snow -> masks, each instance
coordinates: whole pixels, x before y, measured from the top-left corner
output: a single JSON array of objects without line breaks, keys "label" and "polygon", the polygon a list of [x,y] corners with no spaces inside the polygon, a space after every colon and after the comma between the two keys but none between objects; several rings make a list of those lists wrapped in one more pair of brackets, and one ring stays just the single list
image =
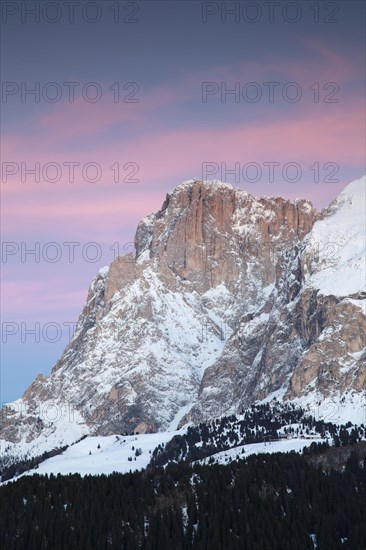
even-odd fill
[{"label": "snow", "polygon": [[[65,475],[71,474],[90,475],[108,475],[114,472],[123,473],[146,469],[151,459],[153,450],[158,446],[166,443],[176,435],[181,435],[185,433],[185,429],[180,430],[128,436],[117,435],[103,436],[89,436],[77,443],[73,444],[61,454],[48,459],[41,463],[37,468],[30,470],[11,480],[3,483],[14,481],[21,477],[35,474],[42,475],[58,474]],[[254,454],[265,453],[287,453],[293,451],[301,453],[305,447],[309,446],[314,442],[326,441],[319,437],[306,438],[299,438],[287,439],[263,443],[258,443],[238,446],[212,455],[216,464],[224,464],[237,459],[237,454],[242,460]],[[202,464],[209,464],[213,458],[209,457],[196,462]],[[136,449],[141,449],[141,454],[136,456]],[[201,446],[203,442],[199,442],[195,446]]]},{"label": "snow", "polygon": [[[220,189],[224,190],[226,189],[233,190],[233,186],[229,183],[218,180],[202,180],[199,178],[192,178],[194,179],[185,180],[178,186],[169,191],[168,196],[181,190],[185,190],[192,187],[198,180],[201,184],[212,189],[216,191]],[[243,194],[248,195],[245,191],[239,188],[236,189],[241,190]]]},{"label": "snow", "polygon": [[138,258],[137,260],[137,264],[141,264],[148,260],[150,255],[150,251],[147,247],[147,249],[140,253]]},{"label": "snow", "polygon": [[242,337],[247,336],[249,336],[252,332],[257,330],[259,327],[267,322],[269,318],[269,314],[267,313],[262,313],[246,323],[241,327],[240,332]]},{"label": "snow", "polygon": [[366,290],[366,193],[366,175],[364,177],[349,184],[331,204],[327,210],[325,219],[317,221],[307,238],[305,256],[309,259],[311,264],[307,279],[307,285],[320,290],[323,295],[345,296]]},{"label": "snow", "polygon": [[168,427],[168,431],[176,430],[181,419],[188,413],[195,403],[192,401],[187,404],[179,409],[174,418]]},{"label": "snow", "polygon": [[258,404],[265,404],[270,402],[275,399],[280,400],[283,398],[287,390],[287,387],[282,387],[282,388],[270,393],[267,397],[262,400],[258,401]]},{"label": "snow", "polygon": [[[313,390],[313,386],[315,385],[315,381],[307,387],[310,391],[308,395],[295,398],[288,402],[293,404],[298,407],[302,408],[310,414],[317,420],[322,420],[336,424],[346,424],[350,422],[355,425],[366,424],[366,391],[348,391],[341,393],[338,391],[334,391],[331,396],[327,398]],[[269,394],[266,398],[257,402],[259,404],[264,404],[269,403],[274,400],[282,401],[287,389],[287,383],[282,388]],[[350,355],[357,359],[362,352],[357,352]]]},{"label": "snow", "polygon": [[364,354],[366,355],[366,347],[362,350],[358,352],[350,353],[350,354],[353,358],[357,360],[361,359]]},{"label": "snow", "polygon": [[359,300],[348,298],[344,301],[346,301],[350,303],[355,306],[360,308],[365,316],[366,316],[366,299],[359,299]]},{"label": "snow", "polygon": [[[83,476],[90,475],[110,474],[114,472],[125,473],[146,468],[151,459],[151,452],[160,444],[167,442],[175,435],[184,433],[184,430],[172,432],[160,432],[152,434],[143,434],[131,436],[112,435],[108,436],[92,436],[72,445],[63,453],[42,462],[38,468],[28,471],[17,478],[27,475],[60,474],[64,475],[78,473]],[[141,449],[141,456],[135,456],[136,449]],[[127,459],[132,457],[132,462]]]},{"label": "snow", "polygon": [[246,458],[254,454],[258,454],[262,453],[267,454],[278,453],[276,452],[287,453],[293,451],[300,453],[304,448],[309,446],[314,442],[318,443],[326,440],[319,437],[315,437],[310,439],[298,438],[267,442],[250,444],[238,446],[225,451],[222,451],[197,462],[201,464],[209,464],[210,459],[214,459],[216,464],[225,464],[237,459],[237,456],[242,459]]},{"label": "snow", "polygon": [[349,391],[342,393],[334,392],[330,398],[325,398],[321,395],[314,392],[309,393],[309,395],[296,398],[292,400],[294,404],[308,410],[316,420],[321,419],[327,422],[331,422],[337,424],[346,424],[348,421],[355,425],[366,424],[366,390],[361,392]]},{"label": "snow", "polygon": [[105,266],[100,269],[99,270],[98,274],[103,277],[106,277],[109,271],[109,266]]},{"label": "snow", "polygon": [[46,401],[37,409],[36,413],[46,426],[42,431],[38,437],[28,439],[28,431],[27,418],[35,415],[29,414],[24,406],[24,402],[20,399],[9,405],[15,411],[21,414],[23,421],[23,437],[19,443],[14,443],[0,439],[1,455],[6,447],[8,455],[13,455],[22,458],[28,453],[28,456],[36,456],[40,455],[44,452],[56,448],[71,444],[85,435],[89,430],[82,417],[79,412],[74,407],[72,403],[64,404],[54,401]]}]

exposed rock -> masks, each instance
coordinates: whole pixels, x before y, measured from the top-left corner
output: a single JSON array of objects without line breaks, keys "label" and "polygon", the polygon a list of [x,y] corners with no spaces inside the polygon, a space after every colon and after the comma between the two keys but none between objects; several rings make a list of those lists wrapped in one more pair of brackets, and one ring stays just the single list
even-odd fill
[{"label": "exposed rock", "polygon": [[[357,227],[356,248],[348,247],[349,211],[359,207],[345,193],[320,215],[306,200],[288,201],[281,198],[254,197],[244,191],[219,182],[189,181],[168,194],[160,211],[143,219],[138,226],[135,238],[136,258],[129,254],[117,258],[108,269],[104,267],[93,280],[73,338],[48,377],[38,377],[17,402],[4,410],[1,438],[9,442],[35,441],[39,434],[47,441],[61,445],[86,433],[101,434],[144,432],[166,429],[184,406],[193,405],[181,422],[197,422],[237,410],[276,392],[286,399],[304,399],[343,395],[347,391],[365,392],[366,321],[361,248],[357,248],[360,230],[360,215],[351,216]],[[329,226],[342,246],[330,254],[327,250]],[[332,286],[339,273],[352,273],[342,289],[335,291]],[[51,404],[62,412],[55,421],[45,416],[43,409]],[[363,184],[351,185],[353,194],[358,193]],[[330,220],[332,216],[337,220],[336,229]]]}]

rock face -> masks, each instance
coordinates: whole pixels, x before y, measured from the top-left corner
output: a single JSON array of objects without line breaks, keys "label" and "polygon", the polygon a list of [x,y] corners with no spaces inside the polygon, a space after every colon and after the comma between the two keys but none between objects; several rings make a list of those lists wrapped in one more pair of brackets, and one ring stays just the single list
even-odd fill
[{"label": "rock face", "polygon": [[[359,207],[366,187],[364,179],[349,185],[327,211],[319,213],[305,200],[290,202],[280,198],[257,198],[221,182],[188,181],[168,194],[160,211],[143,219],[138,226],[135,239],[136,254],[119,257],[107,268],[103,268],[93,280],[73,338],[48,377],[38,377],[21,398],[3,411],[1,438],[19,449],[45,449],[74,441],[85,433],[105,435],[135,431],[143,432],[167,429],[171,423],[197,422],[239,409],[255,401],[273,396],[309,402],[327,398],[347,400],[355,391],[359,404],[365,389],[366,342],[364,236],[364,209]],[[53,415],[43,413],[48,406],[53,410]]]}]

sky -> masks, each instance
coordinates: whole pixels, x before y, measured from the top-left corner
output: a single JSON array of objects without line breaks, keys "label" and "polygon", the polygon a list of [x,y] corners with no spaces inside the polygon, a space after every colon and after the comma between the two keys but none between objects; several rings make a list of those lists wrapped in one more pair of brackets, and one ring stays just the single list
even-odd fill
[{"label": "sky", "polygon": [[3,2],[1,17],[1,132],[1,223],[2,245],[1,321],[2,335],[1,376],[1,404],[19,398],[38,373],[48,374],[66,345],[85,300],[91,280],[102,266],[109,265],[117,255],[133,251],[134,235],[139,219],[161,207],[166,193],[186,179],[222,179],[255,195],[282,196],[289,199],[307,198],[319,209],[326,207],[349,182],[365,174],[364,84],[365,80],[365,5],[363,1],[262,1],[246,2],[154,1],[89,1],[49,2]]}]

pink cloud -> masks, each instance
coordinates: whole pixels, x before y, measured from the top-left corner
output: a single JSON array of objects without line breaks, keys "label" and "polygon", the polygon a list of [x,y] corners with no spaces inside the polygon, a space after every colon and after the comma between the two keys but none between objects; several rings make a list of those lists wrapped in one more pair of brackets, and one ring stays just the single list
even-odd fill
[{"label": "pink cloud", "polygon": [[[102,216],[111,226],[115,226],[114,220],[122,218],[133,220],[150,211],[162,202],[163,194],[160,198],[156,191],[159,182],[171,179],[171,188],[180,182],[180,178],[202,177],[202,162],[226,163],[229,169],[236,161],[243,165],[249,162],[260,163],[274,161],[282,163],[296,162],[306,169],[315,162],[323,163],[334,162],[343,167],[362,167],[365,142],[362,121],[362,106],[353,104],[346,109],[334,105],[332,111],[326,112],[318,106],[311,115],[307,114],[295,119],[246,124],[237,124],[230,127],[209,130],[197,127],[182,131],[157,131],[153,138],[148,134],[128,144],[116,143],[88,150],[79,156],[79,162],[86,162],[92,158],[100,160],[104,167],[109,166],[119,158],[123,162],[128,159],[134,159],[140,167],[137,176],[140,182],[134,184],[112,183],[111,173],[107,171],[100,182],[93,184],[82,182],[70,183],[64,179],[56,183],[23,183],[14,178],[3,186],[6,209],[5,220],[10,226],[27,224],[27,220],[41,226],[47,220],[64,223],[67,219],[76,227],[86,222],[93,223]],[[306,180],[305,175],[297,188],[304,184],[302,194],[306,196]],[[43,152],[44,163],[49,160],[46,147]],[[212,176],[220,178],[222,174],[218,173]],[[62,158],[55,159],[62,164]],[[309,170],[309,179],[313,174]]]},{"label": "pink cloud", "polygon": [[[303,88],[303,92],[311,99],[313,93],[307,89],[313,83],[319,81],[321,87],[325,82],[335,82],[341,86],[358,74],[356,65],[348,58],[330,49],[320,40],[314,42],[299,39],[305,50],[300,62],[269,53],[265,62],[247,61],[239,65],[213,66],[196,72],[180,69],[176,79],[148,90],[142,86],[134,98],[138,98],[138,103],[113,102],[113,93],[108,90],[108,84],[100,85],[104,91],[101,100],[96,103],[89,103],[78,96],[73,104],[65,100],[54,105],[52,111],[46,112],[39,120],[38,132],[47,136],[48,143],[56,143],[66,138],[95,135],[122,124],[130,125],[142,132],[147,131],[157,122],[163,124],[158,113],[160,108],[174,105],[178,108],[186,102],[193,102],[196,106],[200,106],[202,82],[227,82],[228,88],[237,81],[242,85],[253,80],[261,84],[267,81],[273,81],[274,77],[282,82],[295,81]],[[121,100],[132,90],[121,91]],[[308,59],[306,50],[317,54]],[[301,104],[296,107],[302,108]]]},{"label": "pink cloud", "polygon": [[[48,162],[79,162],[82,167],[88,162],[98,162],[104,170],[102,180],[92,185],[76,176],[74,184],[67,181],[66,167],[59,182],[21,183],[18,173],[3,185],[4,225],[7,231],[39,232],[48,227],[60,235],[89,235],[97,233],[107,240],[134,225],[144,215],[160,207],[164,196],[164,187],[169,179],[172,188],[183,179],[202,176],[202,162],[226,163],[229,169],[237,162],[243,165],[249,162],[299,162],[304,170],[316,161],[320,163],[335,162],[345,169],[362,167],[365,142],[363,123],[364,106],[360,99],[331,105],[302,103],[287,106],[286,110],[267,108],[258,120],[248,123],[239,105],[237,118],[233,119],[233,110],[227,121],[219,126],[207,128],[198,119],[189,128],[179,129],[170,126],[155,113],[161,107],[170,105],[179,108],[185,101],[199,100],[202,81],[214,79],[232,81],[254,79],[261,81],[266,79],[275,66],[280,78],[308,81],[339,78],[339,82],[345,82],[355,74],[355,68],[348,60],[318,42],[304,45],[318,53],[318,60],[305,58],[301,63],[288,61],[282,64],[280,58],[269,55],[266,64],[247,63],[239,67],[214,67],[202,72],[190,73],[181,69],[179,79],[150,90],[139,104],[115,104],[111,101],[92,104],[81,102],[57,104],[51,113],[44,114],[33,129],[33,135],[16,133],[3,137],[3,159],[32,166],[37,161],[43,165]],[[122,168],[126,162],[136,162],[139,166],[136,184],[114,183],[110,166],[118,161]],[[104,137],[102,133],[118,124],[134,125],[139,135],[116,140]],[[268,194],[283,192],[287,196],[307,196],[309,185],[305,175],[295,188],[269,186]],[[65,154],[70,138],[100,134],[99,145],[78,148]],[[325,203],[325,193],[335,193],[336,186],[321,189],[312,187],[312,198]],[[222,178],[220,171],[212,176]]]},{"label": "pink cloud", "polygon": [[[142,181],[148,182],[170,177],[174,178],[177,173],[186,173],[187,177],[198,176],[203,162],[248,162],[252,161],[307,162],[326,162],[333,161],[353,166],[362,165],[364,146],[364,137],[359,106],[354,105],[346,110],[335,108],[332,113],[325,114],[321,111],[292,120],[276,121],[248,124],[237,124],[228,128],[219,128],[208,130],[203,128],[181,131],[161,132],[156,134],[152,140],[149,136],[139,140],[138,149],[133,143],[124,149],[125,156],[132,158],[140,152]],[[113,156],[118,155],[119,145],[116,145],[104,153]]]}]

